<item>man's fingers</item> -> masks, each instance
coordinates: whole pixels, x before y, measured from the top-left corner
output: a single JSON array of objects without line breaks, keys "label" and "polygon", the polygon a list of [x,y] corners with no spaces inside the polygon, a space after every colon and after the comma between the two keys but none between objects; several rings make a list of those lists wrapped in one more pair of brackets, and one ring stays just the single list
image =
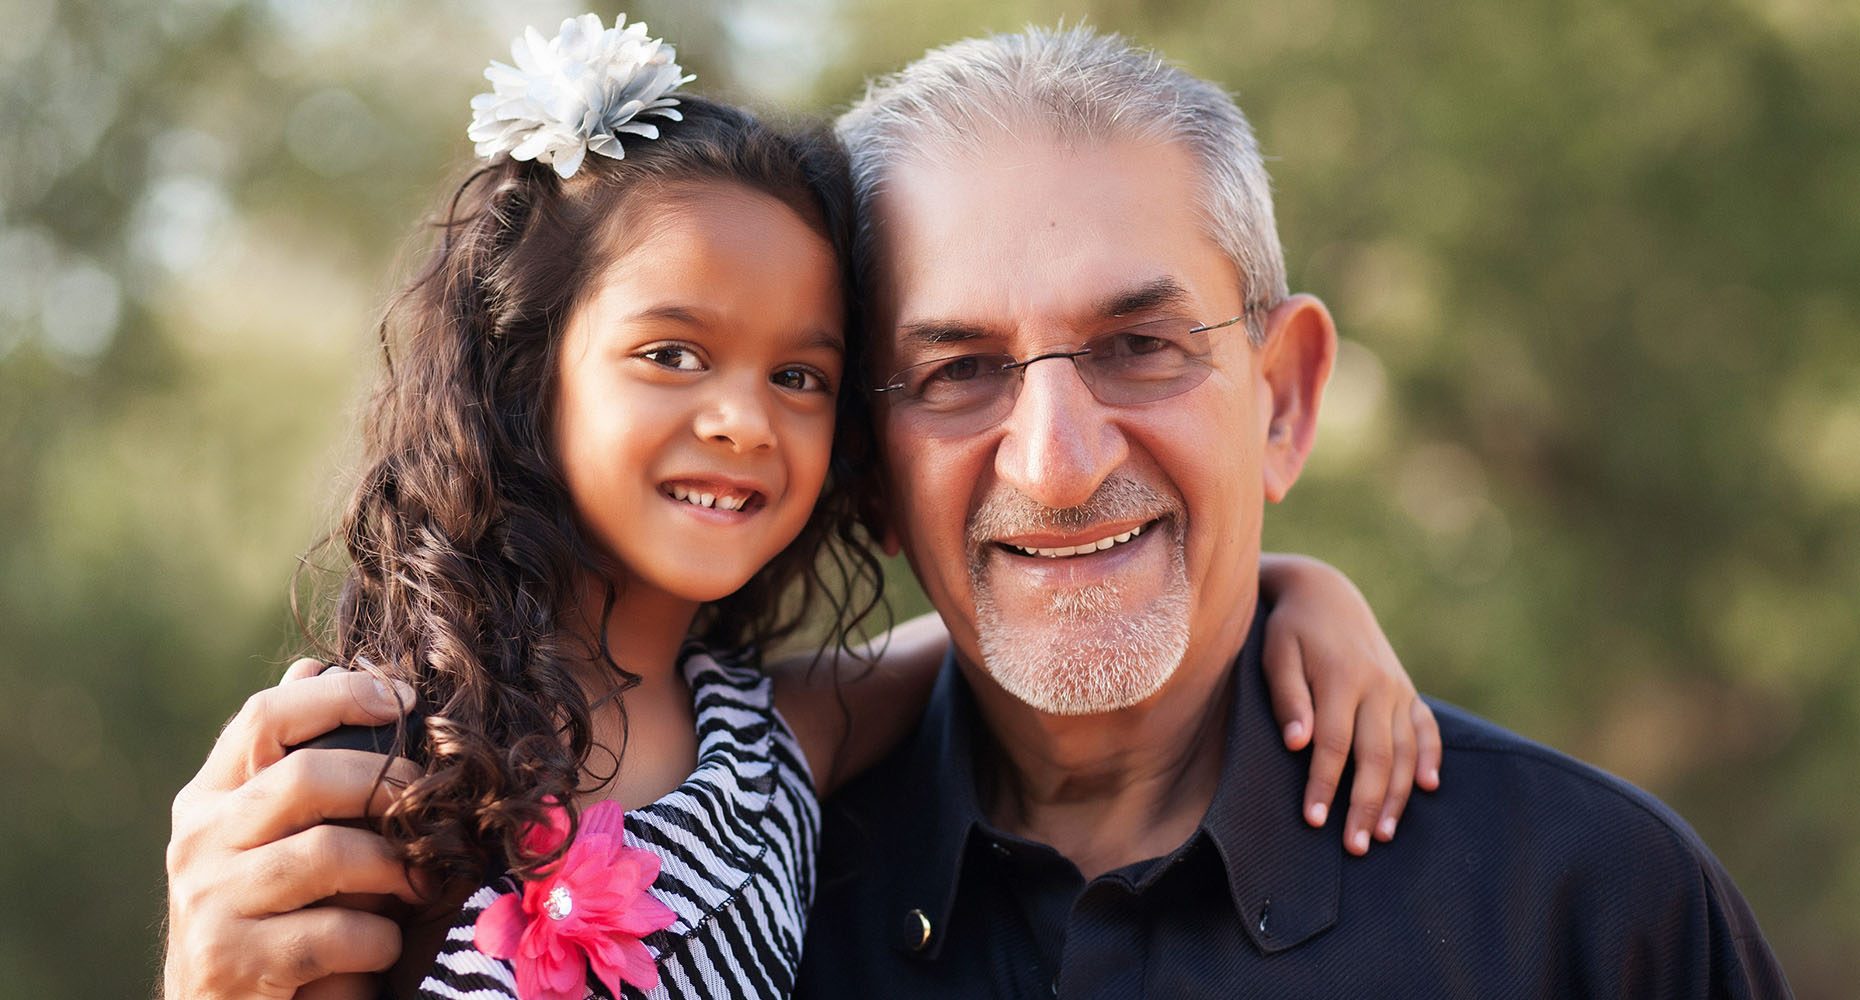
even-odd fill
[{"label": "man's fingers", "polygon": [[1269,616],[1263,663],[1273,713],[1281,728],[1284,743],[1289,750],[1302,750],[1310,741],[1313,711],[1311,697],[1301,648],[1295,634],[1289,629],[1273,630]]},{"label": "man's fingers", "polygon": [[1439,789],[1443,750],[1438,723],[1430,708],[1424,700],[1416,696],[1411,705],[1410,712],[1417,739],[1417,753],[1415,783],[1424,790],[1432,792]]},{"label": "man's fingers", "polygon": [[1405,705],[1395,710],[1391,721],[1394,755],[1387,781],[1387,792],[1377,821],[1374,836],[1385,843],[1392,839],[1411,793],[1417,757],[1416,740],[1411,713]]},{"label": "man's fingers", "polygon": [[305,742],[340,725],[380,725],[394,720],[413,705],[413,691],[400,681],[381,681],[363,672],[324,673],[256,692],[223,730],[199,776],[209,788],[234,789],[284,756],[286,748]]},{"label": "man's fingers", "polygon": [[1320,698],[1317,718],[1312,739],[1312,760],[1305,797],[1304,812],[1306,821],[1314,827],[1321,827],[1325,823],[1346,763],[1354,734],[1355,722],[1351,707],[1338,705],[1336,698]]},{"label": "man's fingers", "polygon": [[[232,863],[238,867],[243,893],[240,907],[253,916],[284,915],[329,897],[352,893],[390,895],[412,904],[425,900],[410,882],[408,870],[385,839],[372,831],[324,824],[236,856]],[[369,966],[325,969],[322,974],[338,971],[370,971]]]},{"label": "man's fingers", "polygon": [[381,976],[374,974],[350,973],[331,976],[302,986],[297,991],[293,1000],[376,1000],[384,994]]},{"label": "man's fingers", "polygon": [[296,987],[345,973],[377,973],[390,968],[400,955],[401,931],[393,920],[373,914],[332,907],[316,907],[283,914],[261,921],[254,930],[250,959],[252,980],[266,985]]},{"label": "man's fingers", "polygon": [[381,894],[361,893],[338,893],[320,901],[319,905],[333,906],[370,913],[386,914],[397,907],[398,902],[394,896]]},{"label": "man's fingers", "polygon": [[323,662],[310,658],[302,658],[295,661],[288,667],[280,681],[280,684],[296,680],[300,680],[317,675],[323,672],[326,666]]},{"label": "man's fingers", "polygon": [[419,777],[423,770],[411,761],[358,750],[306,749],[293,753],[252,778],[229,795],[221,808],[222,837],[235,849],[248,849],[285,838],[329,820],[365,819],[382,816],[408,783]]},{"label": "man's fingers", "polygon": [[1358,856],[1365,854],[1370,847],[1371,829],[1381,809],[1394,759],[1391,713],[1386,704],[1377,706],[1373,701],[1365,704],[1359,713],[1354,746],[1355,774],[1352,786],[1349,812],[1344,829],[1345,849]]}]

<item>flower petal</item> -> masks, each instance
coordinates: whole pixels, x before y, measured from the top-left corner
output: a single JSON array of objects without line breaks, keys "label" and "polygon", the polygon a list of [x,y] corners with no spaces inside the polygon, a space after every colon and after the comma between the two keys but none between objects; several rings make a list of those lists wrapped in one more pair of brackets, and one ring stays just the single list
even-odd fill
[{"label": "flower petal", "polygon": [[595,974],[615,996],[621,995],[623,983],[648,992],[656,988],[659,980],[659,972],[651,950],[641,942],[632,938],[611,938],[590,949],[589,964]]},{"label": "flower petal", "polygon": [[499,897],[479,915],[474,925],[474,945],[481,951],[490,956],[507,960],[515,957],[527,920],[521,906],[520,893],[511,893]]},{"label": "flower petal", "polygon": [[[589,150],[618,159],[624,156],[618,133],[657,138],[656,130],[624,127],[640,115],[649,113],[678,121],[680,114],[658,110],[677,102],[665,96],[694,78],[679,69],[674,48],[648,36],[645,24],[617,19],[612,29],[605,29],[599,15],[590,13],[563,21],[555,37],[545,37],[532,26],[511,43],[512,65],[493,61],[484,74],[493,89],[472,98],[473,120],[467,134],[481,157],[503,153],[519,160],[535,160],[552,165],[563,178],[575,173]],[[559,836],[537,853],[547,853],[562,843]],[[546,838],[548,827],[537,832]]]}]

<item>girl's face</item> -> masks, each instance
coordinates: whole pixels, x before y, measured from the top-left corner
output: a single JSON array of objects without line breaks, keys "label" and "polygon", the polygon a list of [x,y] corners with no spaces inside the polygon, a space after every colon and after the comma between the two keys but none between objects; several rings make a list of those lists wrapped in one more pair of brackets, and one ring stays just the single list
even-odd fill
[{"label": "girl's face", "polygon": [[732,183],[656,191],[629,202],[637,235],[568,318],[558,365],[554,440],[579,519],[597,542],[625,568],[625,588],[645,586],[694,603],[719,599],[737,590],[796,537],[809,518],[826,476],[833,437],[835,395],[842,377],[844,317],[833,249],[798,214],[772,197]]}]

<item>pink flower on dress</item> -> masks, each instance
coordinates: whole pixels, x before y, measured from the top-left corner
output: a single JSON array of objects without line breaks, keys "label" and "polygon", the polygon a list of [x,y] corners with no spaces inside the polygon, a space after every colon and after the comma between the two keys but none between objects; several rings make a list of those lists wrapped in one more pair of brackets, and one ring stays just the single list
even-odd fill
[{"label": "pink flower on dress", "polygon": [[[475,944],[483,953],[513,962],[520,1000],[580,1000],[586,993],[586,970],[589,966],[616,997],[623,982],[647,992],[657,987],[659,976],[653,953],[640,939],[675,922],[675,913],[648,892],[660,870],[656,854],[623,844],[623,808],[605,800],[584,811],[576,838],[561,858],[518,892],[499,897],[475,922]],[[538,854],[553,850],[568,836],[567,812],[556,805],[543,822],[525,832],[525,848]]]}]

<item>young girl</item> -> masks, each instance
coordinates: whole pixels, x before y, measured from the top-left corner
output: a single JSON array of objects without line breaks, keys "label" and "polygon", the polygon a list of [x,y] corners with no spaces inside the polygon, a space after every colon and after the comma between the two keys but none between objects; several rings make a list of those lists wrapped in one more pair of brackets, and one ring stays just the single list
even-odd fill
[{"label": "young girl", "polygon": [[[862,347],[850,293],[849,198],[838,148],[821,133],[784,133],[720,103],[666,96],[688,79],[642,25],[606,30],[589,14],[547,40],[532,30],[516,43],[516,68],[493,64],[471,133],[486,161],[451,198],[429,267],[395,301],[383,326],[385,372],[366,419],[365,470],[338,535],[351,561],[335,612],[328,657],[411,683],[425,720],[404,744],[424,768],[385,815],[389,836],[411,864],[439,877],[446,903],[410,926],[396,988],[434,997],[582,997],[596,983],[618,995],[745,995],[784,992],[793,979],[812,890],[819,796],[877,759],[912,725],[947,638],[932,616],[903,626],[869,650],[850,650],[849,632],[877,603],[883,572],[862,530],[875,462],[862,408]],[[1413,689],[1388,659],[1288,652],[1341,619],[1359,624],[1351,639],[1375,649],[1382,639],[1348,583],[1294,561],[1267,562],[1276,638],[1268,664],[1291,746],[1302,746],[1314,727],[1298,692],[1317,691],[1316,717],[1346,737],[1358,709],[1407,708]],[[868,661],[841,685],[810,683],[807,661],[760,671],[758,653],[825,616],[838,662]],[[1415,772],[1368,769],[1370,800],[1399,810]]]}]

